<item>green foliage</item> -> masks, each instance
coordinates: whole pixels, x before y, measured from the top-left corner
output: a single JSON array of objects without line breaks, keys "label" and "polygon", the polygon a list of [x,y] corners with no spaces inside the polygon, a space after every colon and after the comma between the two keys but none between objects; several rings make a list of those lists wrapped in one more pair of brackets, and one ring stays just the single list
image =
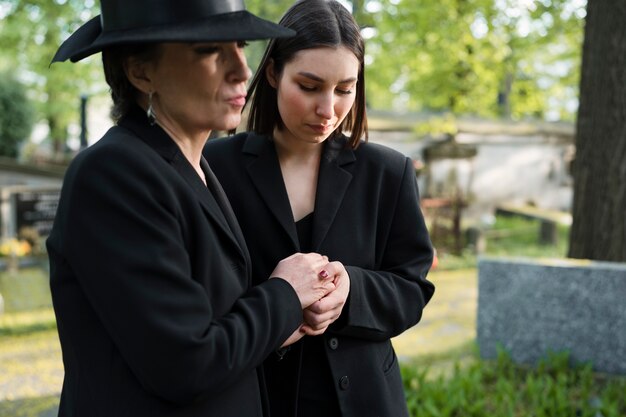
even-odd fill
[{"label": "green foliage", "polygon": [[575,110],[571,104],[577,96],[583,28],[584,4],[571,0],[561,0],[522,3],[515,0],[379,0],[380,8],[369,16],[377,33],[367,43],[368,59],[367,76],[369,104],[375,108],[391,108],[417,110],[451,111],[456,114],[472,114],[484,116],[545,117],[573,119]]},{"label": "green foliage", "polygon": [[79,123],[79,98],[82,93],[89,93],[105,90],[99,57],[92,57],[77,65],[68,62],[49,65],[59,45],[80,25],[98,13],[99,5],[93,1],[71,0],[63,1],[37,0],[0,0],[0,70],[16,66],[15,72],[19,74],[30,90],[37,105],[39,119],[46,121],[50,129],[50,138],[58,151],[67,139],[69,123]]},{"label": "green foliage", "polygon": [[[573,120],[577,96],[584,10],[584,4],[576,0],[559,0],[523,2],[512,0],[352,0],[358,23],[376,31],[367,41],[367,83],[368,105],[374,109],[451,111],[455,114],[472,114],[484,116],[539,117],[547,116]],[[98,54],[77,64],[59,63],[50,66],[50,60],[61,42],[80,25],[99,13],[99,2],[92,0],[0,0],[0,71],[11,69],[27,84],[38,111],[38,120],[47,121],[50,139],[59,153],[69,134],[68,125],[79,122],[79,98],[81,94],[99,94],[106,91]],[[247,0],[249,10],[271,21],[278,21],[294,0]],[[256,70],[266,45],[265,41],[252,42],[246,51],[251,70]]]},{"label": "green foliage", "polygon": [[458,132],[458,125],[455,117],[450,113],[445,113],[442,115],[432,117],[425,121],[417,124],[413,130],[418,136],[430,136],[437,137],[449,135],[454,137]]},{"label": "green foliage", "polygon": [[473,417],[498,416],[525,417],[529,416],[560,417],[582,416],[589,417],[600,415],[607,417],[616,417],[626,415],[626,400],[623,395],[626,385],[626,378],[611,378],[593,373],[590,366],[570,366],[569,356],[565,353],[552,354],[533,367],[527,367],[514,364],[508,354],[501,350],[494,361],[476,361],[462,366],[457,363],[454,367],[451,375],[429,376],[429,368],[407,364],[402,366],[403,379],[410,415],[418,417],[450,417],[454,416]]},{"label": "green foliage", "polygon": [[[246,8],[253,13],[269,21],[278,22],[282,16],[294,2],[293,0],[275,0],[271,1],[255,0],[246,0]],[[249,43],[249,45],[246,49],[246,55],[249,66],[254,73],[257,69],[268,42],[269,41],[255,41]]]},{"label": "green foliage", "polygon": [[28,100],[24,86],[8,73],[4,73],[0,75],[0,155],[14,158],[18,156],[19,147],[22,142],[27,139],[31,132],[33,127],[34,117],[34,110],[30,101]]}]

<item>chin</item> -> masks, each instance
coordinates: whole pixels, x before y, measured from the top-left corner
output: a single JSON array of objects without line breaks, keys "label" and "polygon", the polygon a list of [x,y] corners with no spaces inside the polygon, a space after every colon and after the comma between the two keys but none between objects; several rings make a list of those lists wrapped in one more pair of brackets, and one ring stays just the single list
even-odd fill
[{"label": "chin", "polygon": [[220,124],[214,128],[214,130],[227,131],[229,131],[237,128],[239,125],[241,121],[241,117],[239,116],[237,117],[232,117],[226,118],[223,123]]},{"label": "chin", "polygon": [[308,141],[311,143],[315,143],[317,144],[322,143],[327,140],[330,136],[331,135],[323,135],[319,136],[316,136],[310,139],[312,140]]}]

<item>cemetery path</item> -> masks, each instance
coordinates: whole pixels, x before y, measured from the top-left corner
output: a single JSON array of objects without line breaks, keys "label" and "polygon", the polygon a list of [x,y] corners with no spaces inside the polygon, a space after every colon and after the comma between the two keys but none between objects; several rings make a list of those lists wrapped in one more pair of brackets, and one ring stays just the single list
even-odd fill
[{"label": "cemetery path", "polygon": [[435,294],[425,309],[421,320],[418,324],[392,340],[396,352],[400,360],[408,360],[419,356],[443,353],[463,346],[476,339],[476,321],[478,292],[477,283],[477,269],[465,269],[453,271],[432,271],[427,278],[435,284]]}]

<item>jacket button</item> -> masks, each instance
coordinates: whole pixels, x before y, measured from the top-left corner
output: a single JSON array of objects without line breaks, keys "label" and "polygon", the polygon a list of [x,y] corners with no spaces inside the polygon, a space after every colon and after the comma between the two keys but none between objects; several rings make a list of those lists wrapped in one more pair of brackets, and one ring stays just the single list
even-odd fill
[{"label": "jacket button", "polygon": [[335,350],[338,348],[339,342],[337,338],[336,337],[332,337],[328,340],[328,344],[330,348],[330,349]]},{"label": "jacket button", "polygon": [[339,381],[339,385],[341,390],[346,390],[349,388],[350,382],[348,376],[342,376]]}]

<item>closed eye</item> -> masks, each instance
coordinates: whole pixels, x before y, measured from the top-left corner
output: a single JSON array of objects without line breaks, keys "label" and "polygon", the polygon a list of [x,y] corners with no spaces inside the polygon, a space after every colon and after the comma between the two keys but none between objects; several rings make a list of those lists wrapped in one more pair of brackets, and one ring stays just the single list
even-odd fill
[{"label": "closed eye", "polygon": [[299,84],[300,89],[307,92],[312,92],[316,90],[316,87],[307,86],[302,84]]}]

